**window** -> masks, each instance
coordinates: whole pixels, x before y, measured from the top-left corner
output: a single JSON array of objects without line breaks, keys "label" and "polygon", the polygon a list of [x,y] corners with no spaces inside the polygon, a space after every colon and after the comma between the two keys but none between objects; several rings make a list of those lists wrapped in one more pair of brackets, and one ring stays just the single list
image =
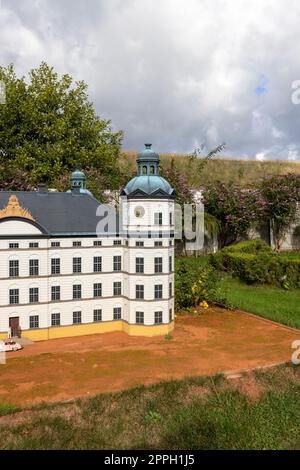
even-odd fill
[{"label": "window", "polygon": [[173,246],[173,241],[171,240],[169,240],[169,246]]},{"label": "window", "polygon": [[102,246],[102,241],[101,240],[98,240],[94,241],[94,246]]},{"label": "window", "polygon": [[73,247],[81,247],[82,246],[82,242],[80,241],[73,241]]},{"label": "window", "polygon": [[154,294],[155,299],[162,299],[162,291],[163,287],[160,283],[160,285],[155,285]]},{"label": "window", "polygon": [[120,296],[121,294],[121,282],[114,282],[113,285],[113,295],[116,296]]},{"label": "window", "polygon": [[19,289],[10,289],[9,292],[9,303],[12,304],[19,304]]},{"label": "window", "polygon": [[169,215],[169,224],[172,225],[173,225],[173,215],[171,212]]},{"label": "window", "polygon": [[136,312],[136,323],[139,324],[144,324],[144,312]]},{"label": "window", "polygon": [[155,241],[154,244],[155,247],[162,246],[163,245],[162,241]]},{"label": "window", "polygon": [[114,240],[113,244],[116,246],[117,245],[121,245],[121,240]]},{"label": "window", "polygon": [[144,246],[144,242],[142,241],[136,241],[136,247],[143,247]]},{"label": "window", "polygon": [[73,324],[80,324],[82,321],[82,315],[81,311],[76,311],[74,312],[73,313]]},{"label": "window", "polygon": [[19,261],[17,260],[10,260],[9,263],[9,277],[18,277],[19,275]]},{"label": "window", "polygon": [[172,286],[172,282],[170,282],[169,285],[169,297],[172,297],[172,290],[173,292]]},{"label": "window", "polygon": [[163,261],[162,257],[155,257],[154,262],[154,269],[155,273],[162,273],[163,271]]},{"label": "window", "polygon": [[114,272],[118,272],[121,271],[121,256],[114,256],[113,259],[113,270]]},{"label": "window", "polygon": [[97,256],[95,257],[94,258],[93,264],[94,272],[101,272],[102,270],[102,257],[98,256]]},{"label": "window", "polygon": [[30,242],[29,244],[29,248],[38,248],[39,247],[39,243],[35,242]]},{"label": "window", "polygon": [[51,274],[54,275],[59,275],[60,273],[60,259],[58,258],[55,258],[51,259]]},{"label": "window", "polygon": [[18,249],[19,247],[19,243],[9,243],[9,248],[12,249]]},{"label": "window", "polygon": [[150,168],[150,174],[154,174],[155,173],[155,169],[153,165],[151,165]]},{"label": "window", "polygon": [[113,309],[113,312],[114,320],[118,320],[121,319],[121,307],[117,307]]},{"label": "window", "polygon": [[172,256],[169,256],[169,272],[172,272],[173,268],[173,261]]},{"label": "window", "polygon": [[29,289],[29,303],[35,303],[39,302],[39,289],[38,287],[34,287]]},{"label": "window", "polygon": [[169,322],[172,322],[173,318],[172,309],[169,309]]},{"label": "window", "polygon": [[60,286],[52,286],[51,289],[51,300],[54,301],[60,300],[61,296],[61,290]]},{"label": "window", "polygon": [[82,267],[81,263],[81,259],[80,257],[77,257],[73,258],[73,273],[81,273]]},{"label": "window", "polygon": [[37,315],[33,315],[35,316],[30,316],[29,319],[29,327],[30,329],[39,328],[39,316]]},{"label": "window", "polygon": [[51,247],[60,247],[60,242],[51,242]]},{"label": "window", "polygon": [[54,326],[60,326],[61,322],[60,317],[60,313],[53,313],[51,316],[51,325]]},{"label": "window", "polygon": [[154,215],[154,225],[160,225],[161,227],[162,223],[162,213],[160,212],[156,213]]},{"label": "window", "polygon": [[39,274],[39,260],[37,259],[33,259],[29,260],[29,275],[32,276],[38,276]]},{"label": "window", "polygon": [[137,257],[136,260],[136,273],[144,273],[144,258],[140,257]]},{"label": "window", "polygon": [[159,312],[155,312],[155,324],[160,324],[162,323],[162,319],[163,313],[162,311],[157,311]]},{"label": "window", "polygon": [[101,297],[102,295],[102,284],[100,283],[94,283],[93,289],[94,291],[94,297]]},{"label": "window", "polygon": [[98,322],[102,321],[102,310],[100,309],[95,309],[93,313],[94,322]]},{"label": "window", "polygon": [[143,174],[147,174],[147,166],[143,166]]},{"label": "window", "polygon": [[80,285],[73,285],[73,299],[81,299],[82,295],[82,286]]},{"label": "window", "polygon": [[136,299],[144,299],[144,285],[136,285]]}]

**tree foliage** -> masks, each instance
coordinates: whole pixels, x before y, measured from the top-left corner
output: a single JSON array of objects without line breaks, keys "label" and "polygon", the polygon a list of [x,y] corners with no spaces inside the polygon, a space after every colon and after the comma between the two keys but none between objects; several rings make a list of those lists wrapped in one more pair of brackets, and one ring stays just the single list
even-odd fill
[{"label": "tree foliage", "polygon": [[82,81],[73,82],[72,77],[66,74],[61,77],[50,66],[43,62],[39,67],[30,71],[28,83],[24,77],[17,77],[13,65],[6,67],[0,67],[0,79],[4,82],[6,90],[6,103],[0,106],[0,158],[3,164],[16,164],[22,171],[26,171],[31,178],[41,181],[49,182],[61,175],[74,169],[79,161],[83,167],[90,166],[102,172],[113,186],[118,176],[118,160],[123,132],[112,132],[111,121],[98,118],[87,94],[87,85]]}]

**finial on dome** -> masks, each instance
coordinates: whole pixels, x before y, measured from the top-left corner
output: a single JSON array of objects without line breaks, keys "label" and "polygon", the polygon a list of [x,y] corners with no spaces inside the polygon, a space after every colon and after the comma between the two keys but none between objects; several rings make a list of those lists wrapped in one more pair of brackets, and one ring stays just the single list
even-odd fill
[{"label": "finial on dome", "polygon": [[145,143],[146,150],[147,149],[151,149],[152,145],[151,143]]}]

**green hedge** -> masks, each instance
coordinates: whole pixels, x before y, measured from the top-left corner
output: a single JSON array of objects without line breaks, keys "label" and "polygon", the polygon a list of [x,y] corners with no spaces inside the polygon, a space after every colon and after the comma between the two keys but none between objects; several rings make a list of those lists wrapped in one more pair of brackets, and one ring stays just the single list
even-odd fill
[{"label": "green hedge", "polygon": [[243,281],[249,283],[264,283],[281,286],[286,288],[293,287],[300,287],[300,253],[298,258],[291,259],[283,254],[273,253],[269,246],[258,240],[243,242],[230,247],[226,247],[219,252],[211,256],[210,262],[216,269],[230,272],[235,276],[239,277]]}]

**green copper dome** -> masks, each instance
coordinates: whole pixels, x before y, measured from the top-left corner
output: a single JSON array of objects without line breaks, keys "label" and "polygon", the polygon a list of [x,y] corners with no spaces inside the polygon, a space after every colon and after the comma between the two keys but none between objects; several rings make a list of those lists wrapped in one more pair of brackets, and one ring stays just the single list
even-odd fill
[{"label": "green copper dome", "polygon": [[81,169],[80,165],[77,165],[77,166],[76,170],[72,173],[71,178],[71,189],[66,192],[71,192],[75,190],[79,191],[79,193],[84,194],[92,195],[92,194],[86,187],[86,178],[85,174]]},{"label": "green copper dome", "polygon": [[174,190],[166,180],[159,175],[159,154],[152,150],[151,144],[145,144],[145,149],[137,155],[138,170],[137,171],[138,175],[134,178],[130,180],[122,192],[122,195],[125,195],[131,198],[135,197],[137,198],[141,197],[154,198],[174,198]]}]

